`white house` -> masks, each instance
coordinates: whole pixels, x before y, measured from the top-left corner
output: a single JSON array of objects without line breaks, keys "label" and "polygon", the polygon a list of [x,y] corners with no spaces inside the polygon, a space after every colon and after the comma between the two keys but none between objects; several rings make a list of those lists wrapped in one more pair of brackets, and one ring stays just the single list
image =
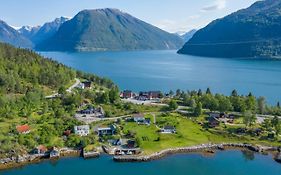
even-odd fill
[{"label": "white house", "polygon": [[90,126],[88,125],[83,125],[79,126],[75,126],[74,129],[74,133],[77,135],[82,136],[86,136],[90,134]]},{"label": "white house", "polygon": [[76,87],[80,89],[85,89],[85,87],[84,83],[81,83]]}]

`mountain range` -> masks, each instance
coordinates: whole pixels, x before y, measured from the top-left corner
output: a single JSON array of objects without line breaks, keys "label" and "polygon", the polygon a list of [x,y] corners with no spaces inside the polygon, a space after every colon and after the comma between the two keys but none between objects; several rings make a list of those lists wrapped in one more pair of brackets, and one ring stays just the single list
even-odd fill
[{"label": "mountain range", "polygon": [[69,18],[63,17],[59,17],[61,18],[56,18],[54,21],[45,23],[43,26],[39,26],[35,27],[24,26],[18,30],[19,32],[20,33],[34,43],[34,45],[36,45],[53,36],[58,30],[63,23],[69,20]]},{"label": "mountain range", "polygon": [[3,42],[11,44],[17,47],[20,47],[29,48],[33,47],[33,43],[28,39],[22,35],[16,30],[3,21],[0,20],[0,41]]},{"label": "mountain range", "polygon": [[255,3],[248,8],[240,10],[221,19],[218,19],[212,22],[204,28],[195,33],[195,34],[177,53],[211,57],[252,57],[259,58],[263,57],[270,58],[281,58],[281,0],[266,0],[264,1],[259,1]]},{"label": "mountain range", "polygon": [[41,51],[89,51],[122,50],[156,50],[179,49],[184,43],[182,39],[178,36],[167,32],[134,17],[117,9],[105,8],[107,9],[85,10],[81,11],[74,17],[70,19],[64,17],[58,18],[41,26],[32,27],[28,26],[24,26],[18,30],[16,30],[3,22],[0,23],[0,41],[12,44],[18,47],[32,48]]}]

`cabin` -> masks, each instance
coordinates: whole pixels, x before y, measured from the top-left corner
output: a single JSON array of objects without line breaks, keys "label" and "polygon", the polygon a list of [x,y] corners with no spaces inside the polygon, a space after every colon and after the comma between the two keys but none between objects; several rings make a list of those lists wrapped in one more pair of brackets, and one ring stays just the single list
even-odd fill
[{"label": "cabin", "polygon": [[140,148],[117,148],[116,150],[115,148],[114,154],[117,155],[133,155],[140,154],[141,152]]},{"label": "cabin", "polygon": [[97,132],[99,136],[112,135],[114,135],[116,132],[116,126],[115,125],[111,125],[108,127],[101,127],[97,129]]},{"label": "cabin", "polygon": [[136,114],[134,115],[133,116],[133,121],[137,123],[139,125],[150,125],[150,118],[145,118],[143,114]]},{"label": "cabin", "polygon": [[81,89],[91,89],[92,87],[92,82],[90,81],[84,81],[80,83],[77,87]]},{"label": "cabin", "polygon": [[128,99],[136,97],[135,96],[135,95],[132,91],[128,90],[126,90],[122,92],[120,96],[121,98]]},{"label": "cabin", "polygon": [[136,148],[137,145],[135,140],[128,140],[126,146],[128,148]]},{"label": "cabin", "polygon": [[111,139],[107,141],[109,142],[108,143],[113,146],[119,146],[123,145],[123,140],[121,139]]},{"label": "cabin", "polygon": [[150,91],[149,94],[149,99],[157,99],[161,98],[161,92],[159,91]]},{"label": "cabin", "polygon": [[55,147],[53,147],[50,152],[50,153],[49,157],[52,158],[56,158],[60,157],[60,151]]},{"label": "cabin", "polygon": [[39,145],[39,146],[35,148],[32,152],[34,154],[41,155],[45,155],[47,153],[48,149],[43,145]]},{"label": "cabin", "polygon": [[92,82],[90,81],[85,81],[81,83],[85,84],[84,85],[84,88],[87,89],[91,89],[92,87]]},{"label": "cabin", "polygon": [[94,114],[95,112],[95,108],[93,106],[89,106],[85,109],[80,111],[78,111],[78,113],[83,114]]},{"label": "cabin", "polygon": [[24,125],[20,125],[16,127],[18,133],[21,134],[26,134],[30,133],[30,126],[26,124]]},{"label": "cabin", "polygon": [[218,118],[210,116],[208,119],[208,125],[211,129],[212,128],[219,126],[220,122]]},{"label": "cabin", "polygon": [[162,95],[161,91],[151,91],[147,92],[140,92],[139,94],[139,98],[150,99],[148,100],[157,99],[161,98],[161,93]]},{"label": "cabin", "polygon": [[88,106],[87,108],[76,112],[79,114],[86,115],[93,115],[94,117],[103,118],[105,117],[105,113],[102,107],[95,108],[92,106]]},{"label": "cabin", "polygon": [[143,122],[145,119],[143,114],[134,114],[133,117],[134,122],[138,122],[136,123],[140,122]]},{"label": "cabin", "polygon": [[77,135],[82,136],[86,136],[90,134],[90,126],[88,125],[82,125],[80,126],[74,126],[74,133]]},{"label": "cabin", "polygon": [[161,133],[168,134],[172,134],[176,133],[176,128],[173,126],[165,126],[161,129]]}]

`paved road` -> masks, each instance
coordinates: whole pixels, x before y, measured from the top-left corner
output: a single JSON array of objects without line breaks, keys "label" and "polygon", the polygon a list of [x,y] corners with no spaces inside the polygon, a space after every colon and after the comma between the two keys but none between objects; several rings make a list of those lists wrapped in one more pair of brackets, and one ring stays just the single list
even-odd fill
[{"label": "paved road", "polygon": [[[68,93],[71,93],[74,88],[78,86],[81,82],[79,79],[75,78],[75,83],[66,90]],[[59,97],[59,94],[58,93],[54,93],[54,94],[44,97],[48,99],[55,98]]]},{"label": "paved road", "polygon": [[79,79],[75,78],[75,80],[76,82],[66,90],[67,92],[71,93],[73,89],[77,87],[81,82]]}]

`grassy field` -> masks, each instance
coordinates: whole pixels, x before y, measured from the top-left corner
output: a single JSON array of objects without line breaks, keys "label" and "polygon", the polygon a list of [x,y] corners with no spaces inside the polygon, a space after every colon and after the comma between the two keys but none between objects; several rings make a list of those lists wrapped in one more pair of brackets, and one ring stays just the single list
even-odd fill
[{"label": "grassy field", "polygon": [[[233,136],[219,129],[212,129],[208,130],[204,129],[198,124],[191,119],[186,118],[178,114],[173,113],[163,118],[157,115],[157,120],[165,120],[168,122],[173,121],[175,124],[177,130],[177,134],[162,134],[158,132],[159,128],[152,124],[150,126],[138,125],[136,123],[130,122],[126,123],[125,121],[123,124],[123,132],[127,132],[129,130],[136,133],[136,137],[139,142],[139,146],[144,152],[144,154],[150,154],[154,152],[160,151],[164,149],[176,147],[192,146],[201,144],[212,143],[223,143],[232,142],[241,143],[245,142],[249,143],[267,145],[280,145],[280,143],[267,141],[256,138],[249,136],[245,136],[241,137]],[[149,117],[153,116],[146,116]]]}]

